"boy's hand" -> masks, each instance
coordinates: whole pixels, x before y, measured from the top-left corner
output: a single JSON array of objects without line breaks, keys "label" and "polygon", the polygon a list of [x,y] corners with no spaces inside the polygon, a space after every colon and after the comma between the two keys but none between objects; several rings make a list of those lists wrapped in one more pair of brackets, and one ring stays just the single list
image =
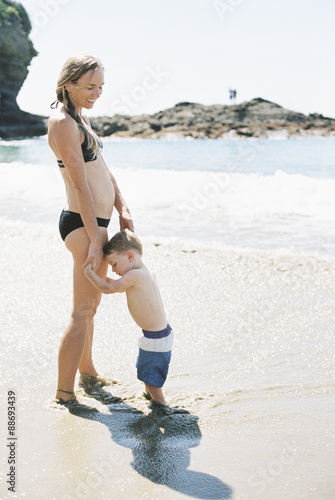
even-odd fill
[{"label": "boy's hand", "polygon": [[87,264],[87,265],[84,270],[85,275],[90,275],[93,271],[93,265],[94,264],[91,263]]}]

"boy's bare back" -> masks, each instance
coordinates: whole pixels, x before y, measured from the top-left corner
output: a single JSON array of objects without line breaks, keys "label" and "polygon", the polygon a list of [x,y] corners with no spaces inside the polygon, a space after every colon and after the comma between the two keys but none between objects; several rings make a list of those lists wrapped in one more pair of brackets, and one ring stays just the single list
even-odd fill
[{"label": "boy's bare back", "polygon": [[85,269],[85,274],[95,287],[105,294],[126,292],[128,308],[131,315],[138,326],[144,330],[155,331],[159,331],[167,327],[167,321],[162,300],[157,283],[153,275],[143,263],[140,257],[136,255],[136,261],[133,268],[125,272],[120,278],[115,280],[107,277],[105,281],[97,275],[92,269],[89,264]]},{"label": "boy's bare back", "polygon": [[129,311],[134,320],[141,329],[152,331],[158,331],[164,329],[167,325],[167,321],[162,300],[155,278],[149,270],[144,265],[141,268],[128,271],[119,281],[126,277],[131,278],[133,284],[126,289],[127,302]]}]

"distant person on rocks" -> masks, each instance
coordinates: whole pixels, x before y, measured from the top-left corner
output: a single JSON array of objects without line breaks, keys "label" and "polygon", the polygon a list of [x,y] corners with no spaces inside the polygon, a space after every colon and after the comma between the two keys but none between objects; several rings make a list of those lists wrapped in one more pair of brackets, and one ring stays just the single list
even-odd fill
[{"label": "distant person on rocks", "polygon": [[155,403],[166,404],[162,388],[167,376],[170,361],[173,338],[173,332],[167,321],[161,297],[155,278],[142,261],[142,245],[139,239],[130,231],[126,230],[115,234],[103,248],[106,262],[112,266],[113,272],[119,275],[121,279],[100,278],[94,270],[90,262],[85,269],[86,276],[99,291],[105,294],[126,292],[127,302],[130,313],[136,323],[142,330],[139,353],[136,366],[138,379],[144,382],[147,393]]},{"label": "distant person on rocks", "polygon": [[235,105],[237,93],[238,92],[234,89],[229,89],[229,95],[230,101],[232,101]]},{"label": "distant person on rocks", "polygon": [[58,362],[58,383],[56,397],[59,403],[64,404],[71,400],[76,400],[74,389],[75,376],[78,369],[81,374],[80,383],[88,379],[92,382],[104,384],[94,366],[92,358],[93,320],[102,295],[85,277],[84,268],[89,264],[102,279],[106,277],[108,265],[103,258],[102,246],[108,241],[107,229],[114,207],[119,212],[120,228],[135,230],[130,213],[114,178],[104,161],[102,155],[102,144],[92,129],[84,110],[93,108],[95,102],[101,95],[104,83],[104,68],[99,60],[87,54],[79,54],[68,59],[61,70],[56,89],[57,99],[51,106],[54,110],[49,120],[48,138],[50,147],[55,154],[66,187],[67,205],[61,214],[59,224],[60,234],[73,258],[73,303],[71,317],[60,344]]}]

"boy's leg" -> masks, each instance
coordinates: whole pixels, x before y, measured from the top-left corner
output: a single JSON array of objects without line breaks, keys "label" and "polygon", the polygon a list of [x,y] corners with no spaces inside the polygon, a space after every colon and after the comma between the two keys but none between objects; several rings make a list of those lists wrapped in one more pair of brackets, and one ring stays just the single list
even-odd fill
[{"label": "boy's leg", "polygon": [[163,392],[161,388],[150,385],[145,383],[145,386],[146,390],[150,395],[154,402],[155,401],[161,403],[165,405],[166,405],[166,403]]}]

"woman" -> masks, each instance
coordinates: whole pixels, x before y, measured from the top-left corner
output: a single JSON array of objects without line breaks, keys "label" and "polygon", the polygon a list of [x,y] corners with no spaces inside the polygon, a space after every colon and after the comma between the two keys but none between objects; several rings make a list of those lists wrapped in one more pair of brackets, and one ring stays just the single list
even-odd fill
[{"label": "woman", "polygon": [[56,398],[63,403],[76,399],[74,391],[75,376],[78,368],[81,374],[86,374],[92,377],[98,377],[92,358],[93,320],[102,295],[91,284],[85,276],[83,270],[88,263],[92,263],[93,269],[102,277],[106,277],[107,265],[102,258],[102,246],[108,239],[107,228],[114,206],[119,213],[121,230],[127,228],[134,231],[130,213],[113,176],[107,167],[101,155],[102,145],[92,129],[88,120],[83,113],[83,109],[91,109],[101,94],[104,82],[104,70],[99,60],[86,54],[80,54],[67,59],[61,71],[56,88],[57,100],[51,106],[54,110],[49,120],[48,138],[50,147],[55,154],[66,186],[67,206],[61,213],[59,228],[66,247],[73,255],[73,307],[70,321],[65,331],[60,344],[58,362],[58,382]]}]

